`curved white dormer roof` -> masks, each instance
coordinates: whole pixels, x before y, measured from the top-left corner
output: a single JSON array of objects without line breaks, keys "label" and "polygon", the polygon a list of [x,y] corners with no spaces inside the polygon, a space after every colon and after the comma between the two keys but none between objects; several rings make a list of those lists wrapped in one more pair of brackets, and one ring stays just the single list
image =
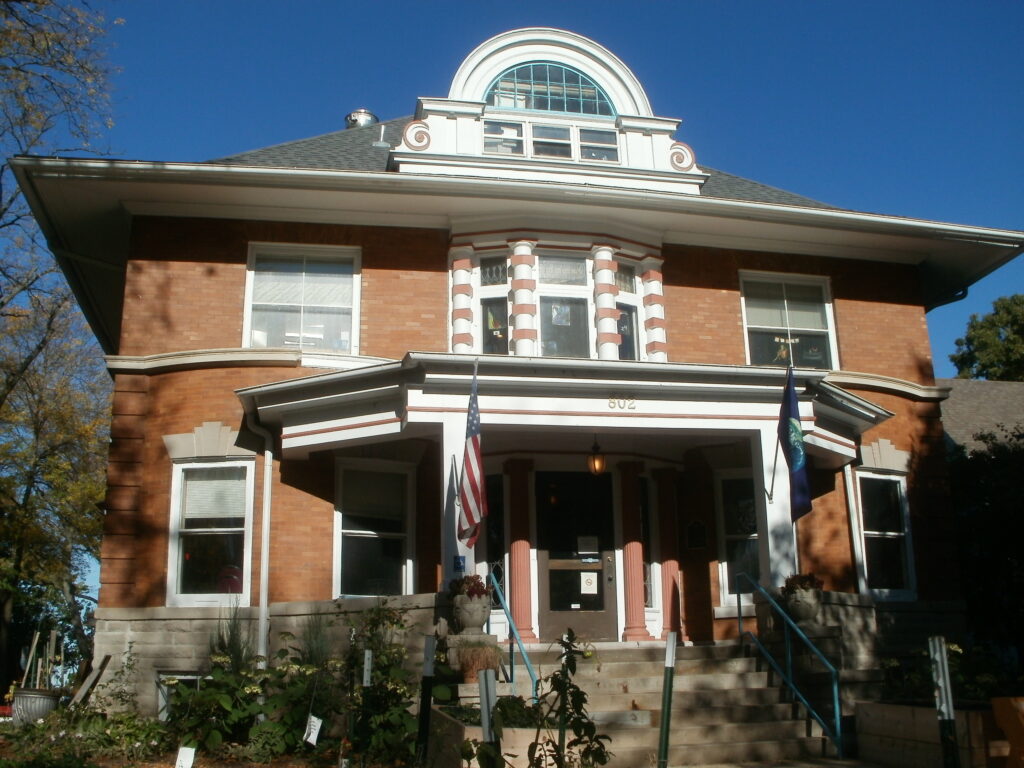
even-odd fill
[{"label": "curved white dormer roof", "polygon": [[644,117],[654,117],[647,95],[639,81],[629,68],[613,52],[591,40],[567,31],[550,28],[536,27],[508,31],[485,41],[469,54],[456,73],[447,98],[462,101],[484,101],[488,89],[497,77],[512,67],[531,62],[549,62],[564,65],[577,70],[593,79],[609,98],[617,114]]}]

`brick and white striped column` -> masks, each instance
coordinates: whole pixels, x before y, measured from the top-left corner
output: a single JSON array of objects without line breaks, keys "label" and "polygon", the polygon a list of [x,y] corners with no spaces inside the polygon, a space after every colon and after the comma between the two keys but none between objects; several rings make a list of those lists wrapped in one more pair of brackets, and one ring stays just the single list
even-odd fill
[{"label": "brick and white striped column", "polygon": [[648,256],[641,262],[644,312],[644,324],[647,341],[646,345],[647,357],[650,362],[667,362],[667,351],[666,324],[664,306],[663,279],[661,270],[663,259]]},{"label": "brick and white striped column", "polygon": [[474,248],[470,245],[450,247],[449,256],[452,279],[451,326],[452,331],[451,348],[454,353],[470,354],[474,351],[472,328],[473,324],[473,298],[472,277]]},{"label": "brick and white striped column", "polygon": [[619,265],[614,259],[614,250],[612,246],[599,244],[592,247],[593,269],[596,316],[598,358],[602,360],[617,360],[619,356],[619,346],[621,342],[621,336],[618,332],[618,322],[620,311],[616,307],[616,298],[619,291],[614,278]]},{"label": "brick and white striped column", "polygon": [[537,241],[521,240],[509,244],[512,248],[511,264],[512,270],[512,279],[511,283],[513,299],[511,314],[512,318],[512,328],[511,332],[512,346],[515,356],[535,356],[538,352],[537,345],[538,331],[536,323],[538,310],[536,294],[537,282],[535,273],[536,257],[534,250]]}]

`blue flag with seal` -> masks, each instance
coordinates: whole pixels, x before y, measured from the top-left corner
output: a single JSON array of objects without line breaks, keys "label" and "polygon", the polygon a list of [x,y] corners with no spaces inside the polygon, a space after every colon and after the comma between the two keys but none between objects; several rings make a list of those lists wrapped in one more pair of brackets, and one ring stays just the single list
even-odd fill
[{"label": "blue flag with seal", "polygon": [[811,511],[812,507],[808,478],[807,464],[792,366],[788,370],[780,413],[778,432],[779,441],[789,469],[791,516],[794,522]]}]

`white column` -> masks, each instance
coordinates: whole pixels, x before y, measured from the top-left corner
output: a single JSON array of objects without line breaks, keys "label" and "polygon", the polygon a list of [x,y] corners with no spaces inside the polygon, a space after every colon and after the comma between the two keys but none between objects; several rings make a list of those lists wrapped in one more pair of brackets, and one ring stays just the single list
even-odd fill
[{"label": "white column", "polygon": [[522,240],[510,244],[512,248],[511,264],[512,268],[512,288],[513,302],[511,314],[512,324],[511,335],[515,356],[533,356],[537,354],[537,339],[538,335],[536,323],[537,311],[536,287],[537,283],[535,271],[536,259],[534,252],[536,241]]},{"label": "white column", "polygon": [[617,360],[619,356],[619,348],[621,337],[618,332],[618,321],[620,312],[616,307],[616,297],[619,291],[614,278],[619,264],[614,259],[614,247],[607,245],[594,245],[592,249],[596,317],[598,358],[604,360]]},{"label": "white column", "polygon": [[474,553],[457,537],[458,509],[455,501],[458,495],[457,473],[461,472],[465,443],[466,413],[445,413],[442,424],[442,462],[443,522],[441,528],[441,542],[443,582],[442,587],[446,588],[449,581],[456,576],[455,561],[456,557],[464,557],[465,575],[474,572]]},{"label": "white column", "polygon": [[450,247],[449,254],[452,287],[451,318],[451,348],[454,353],[472,354],[474,348],[472,331],[473,323],[473,299],[472,276],[474,250],[471,245]]},{"label": "white column", "polygon": [[666,326],[664,307],[663,280],[661,269],[664,260],[654,257],[647,257],[641,261],[641,275],[644,297],[644,324],[647,341],[646,345],[647,359],[652,362],[667,362],[667,349]]},{"label": "white column", "polygon": [[[763,586],[781,587],[786,577],[797,572],[795,528],[791,518],[789,474],[788,466],[780,450],[776,463],[777,425],[774,421],[764,425],[756,437],[752,439],[752,460],[754,469],[755,493],[755,502],[757,506],[760,570],[759,579]],[[772,500],[768,499],[767,490],[772,490]]]}]

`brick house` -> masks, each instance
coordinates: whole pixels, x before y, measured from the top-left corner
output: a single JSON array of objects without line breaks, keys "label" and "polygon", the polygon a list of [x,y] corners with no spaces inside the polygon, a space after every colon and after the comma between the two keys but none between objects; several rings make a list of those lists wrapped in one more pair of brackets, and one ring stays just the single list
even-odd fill
[{"label": "brick house", "polygon": [[[679,631],[689,641],[712,641],[734,635],[736,612],[753,612],[737,572],[776,586],[790,573],[814,571],[834,591],[860,597],[890,614],[955,611],[957,594],[939,407],[946,391],[934,383],[925,315],[1021,252],[1024,234],[843,210],[699,165],[692,149],[674,137],[680,121],[655,115],[638,80],[612,52],[578,34],[527,28],[498,35],[472,51],[455,74],[447,98],[419,98],[413,117],[380,122],[362,111],[335,133],[195,164],[25,157],[12,161],[19,181],[104,350],[115,385],[96,651],[118,653],[132,640],[147,672],[194,670],[207,639],[199,633],[236,601],[260,616],[261,635],[313,603],[378,595],[420,596],[426,607],[457,567],[500,574],[517,628],[526,640],[549,640],[571,626],[591,639],[640,641]],[[477,365],[490,516],[473,550],[460,541],[447,491],[463,450],[467,399]],[[782,388],[788,363],[794,366],[814,497],[812,513],[791,524],[787,471],[775,447]],[[606,459],[605,473],[586,471],[593,452]],[[491,629],[506,636],[508,619],[496,610]]]}]

